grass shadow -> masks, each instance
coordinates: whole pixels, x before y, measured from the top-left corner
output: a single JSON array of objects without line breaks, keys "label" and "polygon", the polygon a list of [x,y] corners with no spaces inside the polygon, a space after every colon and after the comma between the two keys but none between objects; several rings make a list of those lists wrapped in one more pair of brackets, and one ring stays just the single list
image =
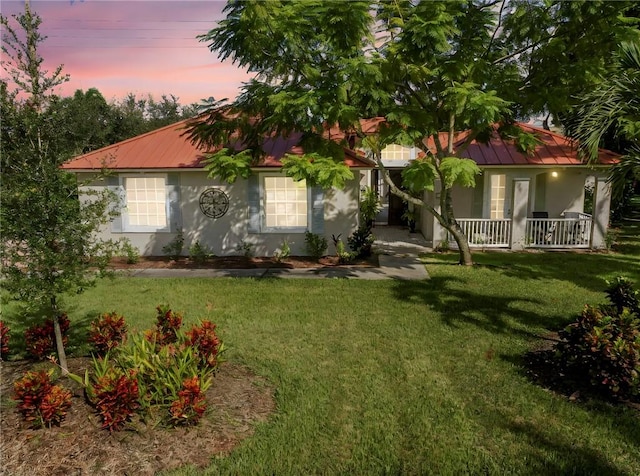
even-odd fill
[{"label": "grass shadow", "polygon": [[560,435],[552,435],[532,423],[511,418],[505,415],[496,419],[496,424],[527,442],[525,454],[521,454],[521,458],[531,462],[532,466],[532,474],[597,475],[622,476],[628,473],[611,464],[607,459],[607,455],[597,449],[583,446],[578,440],[568,440]]},{"label": "grass shadow", "polygon": [[539,299],[523,297],[519,295],[488,295],[468,289],[457,289],[451,284],[458,283],[466,283],[463,279],[452,277],[433,277],[426,281],[397,281],[393,288],[394,298],[401,301],[418,300],[441,315],[442,322],[449,327],[456,328],[464,324],[470,324],[492,333],[502,334],[511,333],[529,338],[539,336],[525,329],[527,327],[545,327],[562,322],[565,316],[542,314],[525,310],[518,308],[518,304],[543,304]]}]

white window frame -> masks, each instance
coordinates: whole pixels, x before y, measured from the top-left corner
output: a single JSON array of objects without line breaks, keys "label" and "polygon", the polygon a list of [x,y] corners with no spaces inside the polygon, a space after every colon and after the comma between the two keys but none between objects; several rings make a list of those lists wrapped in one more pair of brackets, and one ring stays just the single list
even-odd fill
[{"label": "white window frame", "polygon": [[264,233],[303,233],[309,230],[312,219],[312,200],[311,187],[306,183],[306,226],[267,226],[266,199],[266,188],[265,179],[269,177],[284,178],[294,181],[292,178],[281,174],[273,173],[265,173],[259,175],[260,203],[260,210],[261,232]]},{"label": "white window frame", "polygon": [[[170,232],[171,215],[170,210],[170,206],[166,190],[167,190],[168,178],[167,174],[122,174],[120,177],[120,185],[124,193],[124,206],[121,211],[122,221],[122,232],[141,233]],[[156,226],[131,225],[128,210],[128,201],[126,183],[126,178],[160,178],[164,179],[165,189],[165,197],[164,201],[165,207],[166,224],[164,227]]]},{"label": "white window frame", "polygon": [[[505,210],[508,197],[507,194],[507,175],[503,173],[495,173],[490,175],[489,196],[489,219],[502,219],[507,218]],[[494,198],[494,192],[500,189],[504,192],[502,198]],[[501,205],[501,209],[494,209],[494,200],[497,205]],[[504,182],[502,185],[498,183],[501,178]],[[499,216],[494,216],[494,210],[496,213]]]},{"label": "white window frame", "polygon": [[[381,159],[384,165],[391,167],[403,167],[407,165],[412,161],[416,159],[418,152],[417,148],[414,146],[404,146],[400,144],[388,144],[381,152]],[[403,149],[403,152],[408,150],[408,159],[400,159],[396,158],[392,159],[383,157],[386,150],[390,147],[398,147]],[[394,155],[397,151],[394,151]]]}]

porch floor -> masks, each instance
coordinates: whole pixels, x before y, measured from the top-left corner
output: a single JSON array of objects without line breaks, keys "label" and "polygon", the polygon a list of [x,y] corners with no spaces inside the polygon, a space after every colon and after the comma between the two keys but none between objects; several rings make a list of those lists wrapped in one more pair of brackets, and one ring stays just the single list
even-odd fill
[{"label": "porch floor", "polygon": [[433,251],[430,245],[419,231],[411,234],[407,227],[382,225],[376,225],[372,230],[375,240],[373,246],[374,252],[381,255],[404,256],[416,256],[420,253]]}]

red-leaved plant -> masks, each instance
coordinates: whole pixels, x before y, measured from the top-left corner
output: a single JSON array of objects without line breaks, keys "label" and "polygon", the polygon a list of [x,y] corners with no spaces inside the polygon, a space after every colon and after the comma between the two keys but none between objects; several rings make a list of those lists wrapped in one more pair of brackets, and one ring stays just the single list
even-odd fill
[{"label": "red-leaved plant", "polygon": [[182,325],[183,315],[175,312],[165,305],[156,307],[157,315],[156,327],[155,330],[146,331],[145,338],[150,341],[155,341],[157,348],[173,343],[177,342],[177,334]]},{"label": "red-leaved plant", "polygon": [[14,383],[14,392],[13,399],[19,402],[17,408],[27,422],[34,428],[45,426],[59,425],[64,419],[71,404],[71,392],[58,385],[53,385],[51,381],[51,373],[44,371],[28,371],[22,378]]},{"label": "red-leaved plant", "polygon": [[205,396],[201,390],[200,382],[197,376],[183,380],[182,388],[178,393],[178,398],[172,402],[170,409],[171,421],[172,425],[182,425],[184,426],[197,424],[203,415],[206,409],[206,403]]},{"label": "red-leaved plant", "polygon": [[139,397],[139,389],[135,371],[131,368],[126,374],[111,367],[105,374],[97,378],[91,389],[90,397],[102,421],[102,428],[111,431],[120,430],[128,420],[129,422],[140,406],[138,401]]},{"label": "red-leaved plant", "polygon": [[209,321],[205,320],[200,326],[194,325],[190,330],[185,333],[187,338],[186,345],[193,346],[201,360],[202,364],[215,369],[220,363],[219,355],[222,350],[221,342],[215,331],[216,325]]},{"label": "red-leaved plant", "polygon": [[127,326],[124,317],[114,312],[110,313],[104,313],[91,323],[91,327],[89,336],[89,340],[95,348],[98,354],[103,355],[107,352],[117,347],[125,341],[127,332]]},{"label": "red-leaved plant", "polygon": [[[55,345],[54,323],[52,319],[47,319],[42,325],[35,325],[27,329],[25,333],[26,349],[29,354],[38,360],[44,360],[49,356],[54,353]],[[63,338],[63,345],[67,344],[68,339],[66,335],[70,326],[70,322],[66,313],[62,313],[58,318]]]},{"label": "red-leaved plant", "polygon": [[0,320],[0,360],[3,360],[9,352],[9,337],[10,329],[4,322]]}]

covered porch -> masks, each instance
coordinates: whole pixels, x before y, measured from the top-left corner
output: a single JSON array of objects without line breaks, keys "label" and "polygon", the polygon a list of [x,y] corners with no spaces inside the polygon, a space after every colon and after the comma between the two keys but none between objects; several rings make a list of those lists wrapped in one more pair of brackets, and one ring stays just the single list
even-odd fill
[{"label": "covered porch", "polygon": [[[456,219],[467,237],[470,247],[478,249],[499,248],[518,250],[529,248],[564,249],[601,249],[606,247],[606,235],[608,226],[611,193],[605,176],[584,175],[580,180],[565,180],[552,187],[548,184],[546,174],[536,174],[531,177],[507,177],[494,171],[486,174],[490,185],[482,191],[457,191],[454,197],[454,204],[462,203],[460,207],[456,206]],[[464,193],[480,194],[487,199],[482,201],[484,212],[491,217],[468,218],[473,210],[464,210],[464,203],[468,205],[473,201]],[[450,246],[456,246],[453,237],[442,228],[438,222],[430,217],[422,217],[432,222],[433,247],[446,240]],[[493,181],[495,175],[502,176]]]}]

